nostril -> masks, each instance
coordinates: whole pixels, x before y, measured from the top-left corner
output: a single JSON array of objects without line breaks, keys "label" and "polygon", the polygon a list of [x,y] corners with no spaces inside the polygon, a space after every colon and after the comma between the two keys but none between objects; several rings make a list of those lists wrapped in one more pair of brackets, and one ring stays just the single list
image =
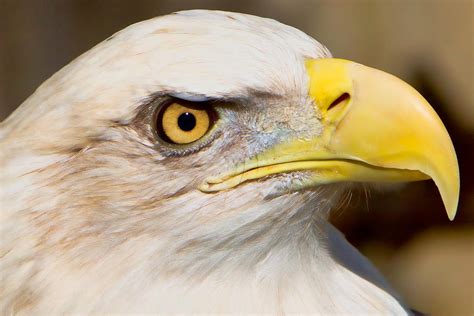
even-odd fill
[{"label": "nostril", "polygon": [[342,103],[350,98],[350,97],[349,93],[344,93],[341,95],[330,104],[327,110],[329,110],[337,106],[337,105]]}]

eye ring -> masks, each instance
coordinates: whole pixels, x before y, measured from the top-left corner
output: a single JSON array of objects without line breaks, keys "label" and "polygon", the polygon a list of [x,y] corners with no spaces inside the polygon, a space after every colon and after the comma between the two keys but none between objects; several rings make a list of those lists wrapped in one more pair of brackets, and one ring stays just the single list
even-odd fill
[{"label": "eye ring", "polygon": [[159,137],[166,142],[173,144],[183,145],[192,143],[202,138],[212,126],[214,122],[214,116],[209,104],[207,104],[196,102],[191,102],[174,99],[160,108],[156,123],[157,132]]}]

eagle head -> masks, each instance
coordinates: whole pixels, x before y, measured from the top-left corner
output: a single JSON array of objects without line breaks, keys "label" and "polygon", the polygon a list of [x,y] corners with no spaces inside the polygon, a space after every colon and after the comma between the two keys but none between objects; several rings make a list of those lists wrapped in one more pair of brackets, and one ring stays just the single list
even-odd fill
[{"label": "eagle head", "polygon": [[138,23],[116,33],[53,75],[0,126],[2,203],[0,272],[2,276],[1,310],[11,312],[62,313],[123,312],[287,312],[404,312],[408,311],[364,258],[357,253],[327,221],[328,213],[340,202],[350,182],[392,182],[434,179],[451,219],[455,213],[459,191],[459,174],[453,145],[441,121],[426,101],[413,88],[387,73],[345,60],[332,58],[325,46],[298,30],[272,20],[242,14],[199,10],[180,12]]}]

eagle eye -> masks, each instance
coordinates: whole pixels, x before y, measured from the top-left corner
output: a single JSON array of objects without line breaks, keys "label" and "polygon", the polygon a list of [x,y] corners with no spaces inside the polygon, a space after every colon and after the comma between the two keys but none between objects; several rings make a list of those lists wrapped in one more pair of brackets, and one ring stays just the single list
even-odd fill
[{"label": "eagle eye", "polygon": [[196,141],[203,137],[210,128],[213,122],[213,117],[208,105],[198,102],[190,102],[182,100],[174,100],[160,109],[157,119],[157,130],[158,134],[164,141],[175,144],[188,144]]}]

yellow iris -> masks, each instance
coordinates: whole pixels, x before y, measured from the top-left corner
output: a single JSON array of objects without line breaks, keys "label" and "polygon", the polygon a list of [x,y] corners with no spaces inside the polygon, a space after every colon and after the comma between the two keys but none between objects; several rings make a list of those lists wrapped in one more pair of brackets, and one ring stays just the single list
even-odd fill
[{"label": "yellow iris", "polygon": [[191,143],[199,139],[206,134],[210,126],[210,120],[209,113],[204,109],[198,106],[184,104],[184,103],[173,102],[166,107],[162,112],[158,120],[162,131],[166,137],[173,143],[180,144],[186,144]]}]

